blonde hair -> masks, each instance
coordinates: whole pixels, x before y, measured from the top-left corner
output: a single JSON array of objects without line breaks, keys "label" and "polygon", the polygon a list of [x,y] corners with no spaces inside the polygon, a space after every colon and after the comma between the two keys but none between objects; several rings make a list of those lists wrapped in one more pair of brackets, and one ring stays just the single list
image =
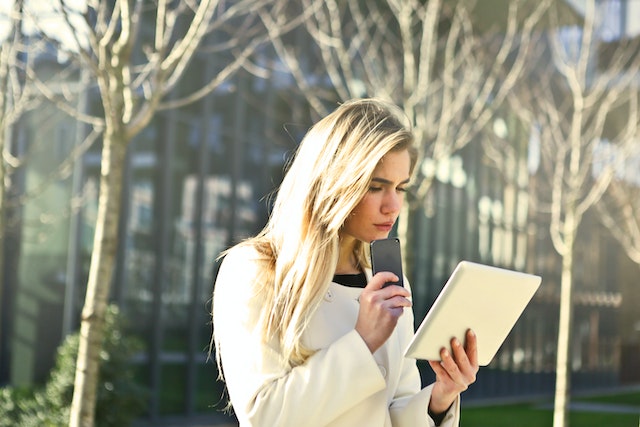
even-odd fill
[{"label": "blonde hair", "polygon": [[[343,103],[337,109],[314,125],[302,140],[279,189],[269,221],[260,234],[240,244],[255,247],[264,260],[260,267],[260,279],[256,282],[262,284],[258,292],[263,307],[260,318],[263,339],[267,341],[276,338],[280,344],[284,361],[293,367],[302,363],[314,352],[303,345],[301,338],[311,316],[327,291],[337,266],[339,251],[339,232],[348,216],[368,191],[374,169],[385,154],[391,151],[409,150],[412,170],[415,164],[416,154],[410,122],[397,106],[375,99],[360,99]],[[354,254],[361,266],[368,266],[366,246],[359,242]]]}]

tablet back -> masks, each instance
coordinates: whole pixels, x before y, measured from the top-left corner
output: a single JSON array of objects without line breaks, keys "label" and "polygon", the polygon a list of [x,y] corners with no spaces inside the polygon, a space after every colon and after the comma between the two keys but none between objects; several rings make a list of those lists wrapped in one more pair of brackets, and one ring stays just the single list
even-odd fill
[{"label": "tablet back", "polygon": [[451,337],[456,337],[464,344],[466,331],[470,328],[476,333],[478,345],[478,360],[481,367],[489,364],[540,285],[542,277],[524,273],[470,262],[462,261],[457,266],[419,327],[405,352],[406,357],[427,360],[440,360],[440,349],[444,347],[451,351],[450,344]]}]

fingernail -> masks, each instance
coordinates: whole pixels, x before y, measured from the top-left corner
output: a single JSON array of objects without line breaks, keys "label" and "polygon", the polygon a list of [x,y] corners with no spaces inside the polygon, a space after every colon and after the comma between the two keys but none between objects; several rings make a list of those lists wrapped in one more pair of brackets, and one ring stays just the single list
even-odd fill
[{"label": "fingernail", "polygon": [[459,340],[456,338],[453,339],[453,344],[455,347],[459,347],[461,345]]}]

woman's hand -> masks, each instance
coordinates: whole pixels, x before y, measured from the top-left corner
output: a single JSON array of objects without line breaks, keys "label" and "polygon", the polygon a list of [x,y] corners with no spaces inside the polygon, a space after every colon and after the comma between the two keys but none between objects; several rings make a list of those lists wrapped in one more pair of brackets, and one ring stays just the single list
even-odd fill
[{"label": "woman's hand", "polygon": [[395,281],[399,279],[395,274],[388,272],[380,272],[372,277],[359,298],[360,307],[355,328],[365,342],[372,353],[376,351],[389,337],[395,328],[399,318],[402,314],[405,307],[411,307],[412,303],[408,298],[411,294],[404,287],[393,285],[382,288],[386,283]]},{"label": "woman's hand", "polygon": [[447,350],[443,348],[440,353],[441,357],[441,361],[428,361],[436,376],[436,380],[432,392],[429,408],[430,413],[438,414],[447,411],[459,394],[467,389],[469,385],[475,382],[477,373],[479,369],[477,357],[477,342],[475,334],[471,330],[467,330],[464,346],[455,337],[451,341],[452,354]]}]

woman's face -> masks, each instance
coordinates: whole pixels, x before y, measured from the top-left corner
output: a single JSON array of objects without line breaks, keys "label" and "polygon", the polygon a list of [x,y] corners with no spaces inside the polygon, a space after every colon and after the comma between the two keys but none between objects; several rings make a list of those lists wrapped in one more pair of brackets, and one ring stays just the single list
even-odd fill
[{"label": "woman's face", "polygon": [[348,236],[367,243],[376,239],[387,238],[399,214],[410,177],[410,156],[407,150],[388,152],[380,161],[374,170],[368,191],[351,213],[345,222],[341,234],[343,238]]}]

